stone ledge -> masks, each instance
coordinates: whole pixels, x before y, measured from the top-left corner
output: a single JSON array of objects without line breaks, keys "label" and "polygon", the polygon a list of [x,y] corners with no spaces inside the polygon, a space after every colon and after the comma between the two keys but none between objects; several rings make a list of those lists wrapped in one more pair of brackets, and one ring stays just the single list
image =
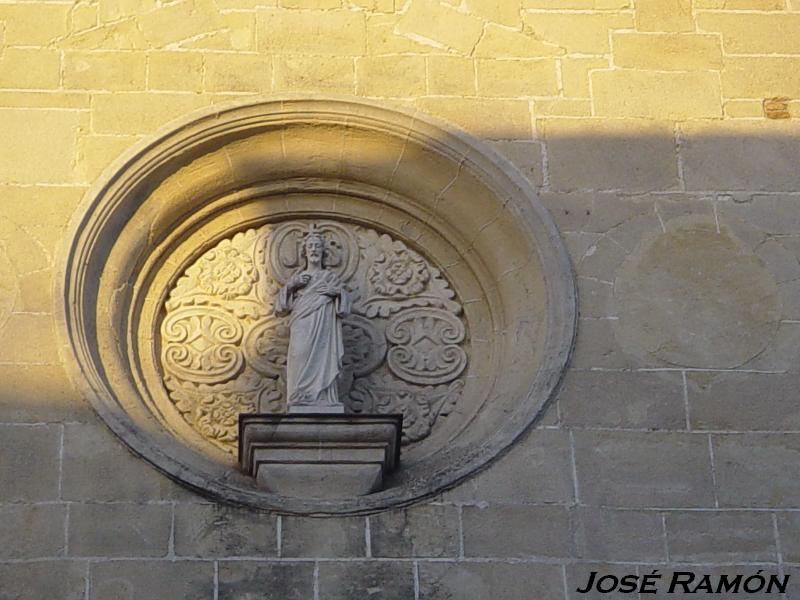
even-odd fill
[{"label": "stone ledge", "polygon": [[399,463],[403,415],[364,415],[317,413],[299,414],[253,414],[239,415],[239,459],[242,470],[256,479],[258,485],[266,491],[284,496],[323,498],[345,498],[365,495],[382,490],[384,473],[391,472]]}]

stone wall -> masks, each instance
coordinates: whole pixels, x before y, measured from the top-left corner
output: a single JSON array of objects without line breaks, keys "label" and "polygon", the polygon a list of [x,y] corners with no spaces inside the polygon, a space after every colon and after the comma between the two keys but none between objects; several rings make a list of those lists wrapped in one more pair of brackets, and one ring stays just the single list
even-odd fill
[{"label": "stone wall", "polygon": [[[691,570],[710,573],[786,573],[798,578],[787,599],[800,594],[800,243],[800,2],[791,0],[407,0],[215,0],[28,1],[0,3],[0,183],[0,599],[218,599],[572,599],[590,571],[625,574]],[[580,314],[577,343],[560,395],[526,437],[487,470],[428,504],[362,517],[316,519],[255,513],[212,504],[169,481],[118,443],[68,382],[55,339],[53,283],[62,276],[54,267],[68,221],[88,188],[121,152],[177,116],[225,100],[270,93],[320,92],[356,95],[423,110],[486,140],[518,166],[540,191],[571,252],[579,288]]]}]

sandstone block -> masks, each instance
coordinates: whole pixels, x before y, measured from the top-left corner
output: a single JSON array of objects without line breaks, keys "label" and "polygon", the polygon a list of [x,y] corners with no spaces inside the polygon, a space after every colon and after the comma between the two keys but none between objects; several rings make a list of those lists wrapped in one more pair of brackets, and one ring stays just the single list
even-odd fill
[{"label": "sandstone block", "polygon": [[207,54],[205,58],[205,73],[204,84],[206,91],[215,92],[254,92],[265,93],[271,89],[272,73],[272,58],[256,55]]},{"label": "sandstone block", "polygon": [[149,46],[155,48],[162,48],[170,44],[195,37],[201,34],[215,31],[224,27],[218,11],[212,0],[180,0],[167,4],[162,4],[158,8],[137,15],[136,19],[143,34]]},{"label": "sandstone block", "polygon": [[473,50],[481,35],[483,28],[482,21],[477,17],[460,12],[435,0],[412,0],[410,7],[404,15],[397,22],[395,32],[416,39],[422,39],[431,45],[442,48],[449,48],[468,55]]},{"label": "sandstone block", "polygon": [[101,21],[115,21],[124,18],[134,16],[154,10],[157,6],[157,0],[115,0],[115,2],[101,3],[99,7],[99,14]]},{"label": "sandstone block", "polygon": [[[0,109],[0,119],[4,124],[4,136],[5,142],[0,149],[0,181],[7,183],[68,183],[72,181],[74,168],[72,163],[75,155],[77,133],[82,121],[80,113],[76,111],[38,109],[30,110],[11,108],[13,109]],[[48,164],[48,169],[42,169],[41,164]]]},{"label": "sandstone block", "polygon": [[523,17],[526,26],[530,28],[531,33],[537,38],[561,48],[568,53],[593,54],[606,54],[610,51],[608,30],[613,29],[625,29],[633,27],[633,19],[631,15],[623,13],[601,13],[577,12],[573,13],[539,12],[527,12]]},{"label": "sandstone block", "polygon": [[674,151],[673,133],[669,125],[652,121],[581,119],[544,119],[539,122],[548,151],[551,189],[567,191],[585,189],[621,189],[629,191],[667,189],[677,186],[677,163]]},{"label": "sandstone block", "polygon": [[[585,233],[581,235],[594,237],[585,242],[587,247],[582,247],[580,253],[575,256],[576,268],[576,274],[583,279],[595,279],[603,283],[612,283],[615,279],[617,270],[628,255],[627,250],[611,239],[609,235],[602,235],[598,233]],[[594,343],[594,336],[587,336],[583,339],[590,343]],[[612,315],[617,311],[610,306],[608,313]]]},{"label": "sandstone block", "polygon": [[342,563],[326,562],[319,565],[319,600],[348,600],[367,597],[377,600],[407,600],[414,597],[414,588],[412,566],[410,562],[346,562]]},{"label": "sandstone block", "polygon": [[800,430],[800,410],[796,401],[796,393],[800,383],[800,377],[794,375],[749,373],[745,374],[729,373],[711,375],[699,373],[689,375],[688,395],[692,428],[699,429],[750,431],[755,430]]},{"label": "sandstone block", "polygon": [[590,214],[584,227],[584,231],[611,235],[627,223],[640,217],[654,215],[655,205],[653,197],[648,195],[629,196],[611,192],[593,194]]},{"label": "sandstone block", "polygon": [[467,0],[464,7],[468,12],[490,22],[488,25],[492,27],[495,22],[510,27],[519,27],[521,23],[519,4],[513,0],[506,0],[498,2],[497,0]]},{"label": "sandstone block", "polygon": [[117,91],[144,89],[146,74],[146,58],[144,54],[113,52],[94,53],[82,52],[64,52],[64,87],[74,89],[83,89],[90,90],[95,89]]},{"label": "sandstone block", "polygon": [[62,492],[64,498],[69,500],[124,501],[144,501],[171,498],[184,492],[146,462],[130,453],[104,426],[93,422],[87,425],[71,424],[65,426],[64,437],[63,470],[64,478]]},{"label": "sandstone block", "polygon": [[576,280],[578,292],[581,317],[588,319],[601,319],[614,316],[616,310],[612,303],[613,291],[613,284],[592,278],[580,277]]},{"label": "sandstone block", "polygon": [[581,232],[591,216],[594,198],[594,194],[590,192],[576,192],[570,193],[542,191],[539,199],[544,203],[561,232]]},{"label": "sandstone block", "polygon": [[711,198],[702,193],[674,193],[653,195],[645,195],[637,198],[646,197],[655,201],[655,209],[661,217],[668,229],[672,229],[688,217],[692,219],[707,220],[713,219],[714,211],[714,205]]},{"label": "sandstone block", "polygon": [[419,595],[420,600],[483,600],[491,598],[511,600],[530,598],[538,600],[563,600],[563,586],[561,568],[555,565],[487,563],[475,563],[428,562],[420,564],[419,571],[420,586]]},{"label": "sandstone block", "polygon": [[479,138],[496,139],[531,139],[531,126],[529,105],[527,101],[460,98],[452,97],[443,97],[439,98],[421,98],[414,103],[418,108],[440,118],[447,120]]},{"label": "sandstone block", "polygon": [[589,99],[577,98],[556,98],[552,99],[537,99],[535,102],[534,111],[537,117],[588,117],[592,115],[592,103]]},{"label": "sandstone block", "polygon": [[363,517],[355,517],[331,519],[319,519],[303,517],[293,517],[287,516],[282,519],[282,557],[324,557],[328,558],[361,557],[365,556],[366,550],[366,524]]},{"label": "sandstone block", "polygon": [[203,55],[199,53],[185,52],[154,52],[148,54],[148,89],[157,90],[198,91],[202,89],[203,64]]},{"label": "sandstone block", "polygon": [[798,135],[800,124],[785,122],[763,122],[759,123],[730,123],[723,130],[710,124],[681,124],[683,169],[687,188],[691,190],[732,190],[797,191],[800,181],[795,158],[800,150]]},{"label": "sandstone block", "polygon": [[720,506],[741,508],[746,507],[777,507],[800,508],[800,480],[797,476],[797,458],[800,454],[800,437],[796,434],[765,434],[732,434],[712,436],[716,469],[716,481]]},{"label": "sandstone block", "polygon": [[248,510],[216,504],[196,504],[180,503],[175,506],[174,542],[176,554],[181,556],[204,557],[262,556],[267,557],[276,555],[277,550],[276,516],[264,513],[257,513]]},{"label": "sandstone block", "polygon": [[704,563],[713,562],[773,562],[777,558],[772,516],[767,513],[739,512],[720,512],[703,511],[686,513],[676,512],[666,514],[666,527],[670,558],[675,561]]},{"label": "sandstone block", "polygon": [[[779,56],[738,57],[728,56],[724,58],[724,69],[722,73],[722,88],[724,96],[735,98],[758,98],[760,104],[764,98],[779,97],[796,97],[800,95],[800,57],[792,56]],[[757,116],[763,115],[763,104],[761,110]]]},{"label": "sandstone block", "polygon": [[488,469],[444,495],[446,499],[458,502],[503,502],[517,504],[559,502],[568,503],[574,500],[569,436],[566,431],[536,430],[529,433],[505,455]]},{"label": "sandstone block", "polygon": [[579,507],[574,511],[576,552],[579,558],[602,561],[661,561],[666,559],[662,518],[660,514],[651,511],[643,512],[628,510],[617,510],[593,507]]},{"label": "sandstone block", "polygon": [[693,3],[694,8],[699,9],[728,10],[759,10],[768,11],[772,10],[781,11],[786,9],[786,2],[783,0],[694,0]]},{"label": "sandstone block", "polygon": [[[255,42],[256,26],[256,14],[252,12],[233,12],[222,14],[222,22],[224,29],[211,36],[207,36],[181,43],[182,48],[199,48],[225,50],[252,51],[256,50]],[[270,4],[264,1],[263,6],[267,6]]]},{"label": "sandstone block", "polygon": [[59,360],[57,347],[52,343],[55,338],[55,325],[53,315],[45,313],[18,313],[10,315],[2,330],[7,339],[13,339],[21,341],[17,346],[5,345],[0,348],[0,362],[10,362],[18,364],[32,363],[39,364],[58,364]]},{"label": "sandstone block", "polygon": [[341,7],[341,0],[280,0],[279,5],[280,3],[281,8],[300,9],[329,9]]},{"label": "sandstone block", "polygon": [[513,163],[516,168],[535,186],[541,186],[543,181],[543,170],[542,147],[541,143],[537,142],[521,141],[502,141],[490,143],[491,147]]},{"label": "sandstone block", "polygon": [[77,561],[61,561],[44,561],[0,564],[0,589],[7,600],[52,600],[56,598],[60,600],[85,600],[85,583],[86,565]]},{"label": "sandstone block", "polygon": [[605,58],[581,57],[576,57],[570,56],[559,59],[559,63],[561,71],[562,90],[566,97],[590,97],[589,79],[589,75],[591,71],[599,69],[607,69],[609,66],[609,60]]},{"label": "sandstone block", "polygon": [[722,56],[719,36],[711,35],[679,34],[647,34],[627,32],[613,32],[612,39],[614,64],[619,67],[638,69],[689,71],[694,70],[720,70],[722,66]]},{"label": "sandstone block", "polygon": [[427,61],[427,88],[429,93],[433,95],[476,95],[476,86],[475,65],[473,59],[451,56],[428,56]]},{"label": "sandstone block", "polygon": [[219,567],[219,591],[218,600],[306,600],[313,597],[314,564],[308,563],[266,563],[246,561],[222,562]]},{"label": "sandstone block", "polygon": [[0,559],[13,559],[54,557],[64,554],[64,526],[66,515],[65,505],[53,504],[31,505],[0,505],[0,539],[7,541],[0,548]]},{"label": "sandstone block", "polygon": [[116,600],[120,598],[134,598],[138,600],[164,600],[168,598],[183,598],[195,600],[211,600],[214,596],[214,570],[212,562],[188,561],[116,561],[93,563],[90,570],[91,590],[88,600]]},{"label": "sandstone block", "polygon": [[796,35],[800,28],[800,14],[778,13],[774,14],[749,12],[745,14],[710,12],[700,12],[697,16],[697,25],[700,30],[710,32],[718,32],[722,34],[724,50],[728,54],[800,54],[800,36]]},{"label": "sandstone block", "polygon": [[106,134],[134,134],[149,133],[171,120],[207,104],[210,100],[194,94],[153,94],[145,92],[132,92],[128,93],[99,94],[94,97],[93,127],[95,133]]},{"label": "sandstone block", "polygon": [[264,10],[257,13],[257,34],[260,52],[279,54],[324,55],[363,55],[366,50],[366,40],[365,17],[363,13],[343,11],[314,11],[294,12],[271,10]]},{"label": "sandstone block", "polygon": [[439,557],[457,556],[459,551],[458,510],[455,506],[441,506],[427,505],[403,510],[379,513],[370,517],[371,547],[373,557]]},{"label": "sandstone block", "polygon": [[538,96],[556,95],[557,91],[555,62],[550,59],[512,60],[491,60],[479,59],[477,63],[477,84],[479,96],[499,97]]},{"label": "sandstone block", "polygon": [[538,58],[564,54],[564,50],[556,44],[545,42],[524,31],[515,31],[490,23],[485,26],[484,32],[476,46],[474,55],[479,58]]},{"label": "sandstone block", "polygon": [[78,163],[78,172],[81,181],[88,183],[94,182],[108,166],[137,141],[140,137],[129,135],[87,135],[79,138],[78,151],[81,159]]},{"label": "sandstone block", "polygon": [[[20,273],[28,273],[48,268],[61,243],[66,223],[80,202],[85,190],[82,186],[29,186],[6,185],[0,187],[0,191],[6,200],[4,207],[5,222],[0,218],[3,238],[7,241],[6,252],[16,271]],[[7,223],[12,223],[13,227],[6,227]],[[18,233],[15,237],[12,233],[15,229]]]},{"label": "sandstone block", "polygon": [[691,0],[641,0],[635,3],[636,13],[636,29],[641,31],[662,32],[673,32],[694,31],[694,23],[691,5]]},{"label": "sandstone block", "polygon": [[61,437],[60,427],[56,426],[38,425],[28,426],[0,425],[0,454],[4,458],[0,463],[0,502],[18,502],[54,500],[58,498],[59,467],[58,460]]},{"label": "sandstone block", "polygon": [[383,13],[391,13],[395,11],[394,0],[352,0],[351,4],[361,7],[368,11]]},{"label": "sandstone block", "polygon": [[424,57],[416,56],[382,56],[360,58],[356,60],[356,89],[358,94],[369,96],[396,97],[406,97],[424,95],[426,91],[426,66]]},{"label": "sandstone block", "polygon": [[663,429],[685,429],[685,417],[682,379],[680,374],[670,373],[568,371],[558,398],[562,421],[566,426]]},{"label": "sandstone block", "polygon": [[[794,243],[794,236],[800,234],[800,215],[797,211],[798,196],[791,194],[754,194],[742,201],[720,203],[718,207],[719,212],[724,222],[737,220],[744,221],[768,234],[782,236],[792,236],[780,238],[780,243],[794,254],[795,258],[800,260],[800,246]],[[786,280],[776,272],[779,281]],[[795,279],[794,273],[790,271],[791,279]]]},{"label": "sandstone block", "polygon": [[800,562],[800,513],[794,512],[786,512],[777,514],[778,533],[780,538],[781,548],[784,561],[792,563]]},{"label": "sandstone block", "polygon": [[69,31],[82,31],[97,26],[99,11],[96,5],[83,4],[74,6],[71,11],[69,17]]},{"label": "sandstone block", "polygon": [[279,1],[275,0],[217,0],[217,4],[221,10],[235,10],[239,9],[246,10],[252,10],[265,7],[277,7]]},{"label": "sandstone block", "polygon": [[105,23],[100,26],[62,38],[58,43],[59,48],[92,50],[94,49],[117,50],[125,50],[144,49],[149,47],[147,40],[132,16],[124,19],[110,23]]},{"label": "sandstone block", "polygon": [[[627,369],[645,366],[651,366],[652,361],[643,360],[639,357],[635,358],[623,352],[615,337],[615,329],[612,319],[581,319],[571,361],[571,366],[576,369]],[[616,245],[609,241],[605,241],[608,246]],[[596,251],[606,253],[603,249]],[[600,243],[595,247],[600,248]]]},{"label": "sandstone block", "polygon": [[555,506],[465,506],[463,510],[464,544],[465,557],[512,557],[519,558],[536,556],[540,557],[567,558],[572,556],[569,512],[565,507]]},{"label": "sandstone block", "polygon": [[0,5],[0,21],[4,21],[4,40],[6,46],[46,46],[67,33],[69,5],[50,3],[10,3]]},{"label": "sandstone block", "polygon": [[574,435],[578,486],[582,502],[607,506],[628,507],[708,507],[714,504],[710,457],[707,438],[701,435],[654,432],[576,431]]},{"label": "sandstone block", "polygon": [[311,57],[297,56],[279,56],[274,58],[274,85],[276,91],[306,90],[311,91],[326,91],[348,93],[353,93],[355,88],[355,70],[353,58],[324,56]]},{"label": "sandstone block", "polygon": [[[763,106],[763,102],[758,100],[729,100],[724,102],[723,107],[723,115],[727,118],[745,118],[749,119],[758,118],[762,118],[764,114]],[[723,74],[723,86],[726,79]]]},{"label": "sandstone block", "polygon": [[13,365],[0,365],[0,379],[4,384],[0,390],[0,422],[17,422],[26,423],[70,421],[86,420],[91,410],[86,402],[73,387],[61,365]]},{"label": "sandstone block", "polygon": [[54,89],[59,87],[60,81],[60,58],[57,51],[46,49],[31,49],[5,48],[0,56],[0,87],[27,89]]},{"label": "sandstone block", "polygon": [[[796,280],[800,279],[800,263],[796,254],[797,248],[787,242],[782,243],[773,238],[765,241],[762,245],[757,248],[755,253],[764,263],[779,285],[779,294],[790,291]],[[784,306],[784,310],[793,308],[789,306]]]},{"label": "sandstone block", "polygon": [[630,0],[522,0],[523,9],[571,10],[614,10],[631,8]]},{"label": "sandstone block", "polygon": [[74,556],[135,557],[159,557],[167,554],[171,525],[171,506],[164,504],[138,504],[115,503],[111,504],[71,504],[68,537],[68,555]]},{"label": "sandstone block", "polygon": [[18,279],[19,289],[19,294],[15,309],[21,312],[47,312],[51,310],[52,306],[52,292],[51,292],[53,277],[53,273],[51,269],[42,269],[44,270],[21,274]]},{"label": "sandstone block", "polygon": [[73,109],[88,109],[90,105],[90,97],[89,93],[60,91],[0,91],[0,105],[7,108],[50,108]]},{"label": "sandstone block", "polygon": [[677,119],[721,117],[722,113],[720,82],[719,76],[711,72],[683,72],[677,73],[628,70],[612,70],[610,71],[593,71],[591,77],[595,114],[599,116],[620,117],[637,117],[657,119]]},{"label": "sandstone block", "polygon": [[395,28],[402,15],[392,14],[368,14],[366,18],[367,54],[371,56],[378,55],[407,53],[422,54],[445,54],[445,51],[427,42],[420,41],[403,35]]}]

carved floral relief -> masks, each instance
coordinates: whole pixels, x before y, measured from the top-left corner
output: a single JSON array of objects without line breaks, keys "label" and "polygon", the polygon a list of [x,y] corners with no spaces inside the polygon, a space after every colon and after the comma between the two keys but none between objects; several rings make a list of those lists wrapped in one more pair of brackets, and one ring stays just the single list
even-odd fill
[{"label": "carved floral relief", "polygon": [[[274,294],[302,264],[301,244],[312,220],[298,220],[246,230],[218,243],[189,266],[169,294],[161,327],[161,362],[165,384],[171,400],[186,422],[208,441],[231,454],[236,452],[239,413],[285,411],[285,372],[289,335],[287,318],[274,315]],[[325,265],[339,275],[353,299],[352,313],[343,319],[344,357],[338,392],[349,412],[400,413],[404,415],[403,443],[423,441],[459,403],[468,361],[466,342],[468,333],[460,305],[448,281],[437,267],[402,241],[369,228],[332,220],[313,221],[326,236]]]}]

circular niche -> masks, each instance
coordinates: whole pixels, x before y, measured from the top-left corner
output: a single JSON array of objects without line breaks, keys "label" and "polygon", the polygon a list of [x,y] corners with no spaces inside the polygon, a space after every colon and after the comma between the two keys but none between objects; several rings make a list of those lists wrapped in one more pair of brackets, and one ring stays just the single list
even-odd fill
[{"label": "circular niche", "polygon": [[[215,108],[173,124],[117,161],[91,191],[72,225],[63,267],[65,276],[59,302],[64,348],[74,376],[104,421],[133,451],[176,480],[204,494],[223,501],[297,514],[339,514],[367,512],[415,501],[455,485],[508,447],[535,419],[556,387],[573,343],[576,301],[569,262],[556,230],[530,185],[509,165],[480,142],[418,113],[407,113],[361,101],[330,98],[284,98]],[[236,467],[237,414],[285,411],[286,321],[273,313],[274,293],[302,263],[298,244],[312,224],[325,234],[327,266],[339,273],[354,298],[352,314],[343,321],[345,356],[339,387],[349,412],[404,414],[402,462],[380,493],[344,500],[281,497],[264,491]]]}]

